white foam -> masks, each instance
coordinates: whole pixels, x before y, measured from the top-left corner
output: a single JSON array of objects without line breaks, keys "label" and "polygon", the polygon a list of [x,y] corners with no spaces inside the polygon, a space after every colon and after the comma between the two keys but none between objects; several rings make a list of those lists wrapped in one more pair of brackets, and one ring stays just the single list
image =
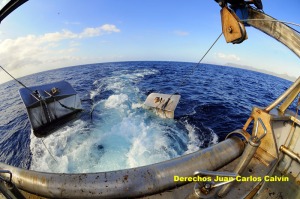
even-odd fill
[{"label": "white foam", "polygon": [[123,103],[125,102],[128,100],[128,96],[125,94],[120,94],[118,95],[112,95],[106,100],[105,104],[105,108],[117,108],[125,104]]},{"label": "white foam", "polygon": [[211,137],[210,142],[209,144],[212,145],[217,144],[219,139],[218,135],[216,133],[215,134],[211,128],[210,130],[211,134],[210,135],[210,139]]},{"label": "white foam", "polygon": [[94,97],[98,94],[100,94],[96,91],[90,91],[90,99],[94,99]]},{"label": "white foam", "polygon": [[97,85],[99,81],[97,80],[96,79],[93,83],[93,85]]},{"label": "white foam", "polygon": [[[218,143],[218,137],[216,133],[210,128],[208,128],[210,133],[208,134],[210,135],[203,135],[199,136],[199,135],[201,132],[199,133],[200,130],[195,126],[190,124],[186,121],[183,122],[185,123],[183,123],[188,132],[188,136],[189,138],[187,146],[187,149],[184,154],[188,154],[196,151],[202,148],[204,141],[208,141],[208,145],[210,146]],[[198,130],[198,134],[197,132]]]},{"label": "white foam", "polygon": [[179,153],[175,152],[172,148],[168,147],[171,143],[169,139],[164,136],[164,132],[162,131],[161,127],[154,124],[150,125],[147,128],[143,122],[140,126],[141,132],[135,136],[132,140],[132,145],[130,149],[127,154],[128,159],[127,160],[127,164],[129,168],[147,165],[163,161],[180,155]]},{"label": "white foam", "polygon": [[[174,120],[163,120],[157,117],[150,111],[141,108],[140,98],[144,98],[135,85],[147,75],[158,73],[154,70],[137,70],[134,72],[116,71],[113,76],[100,79],[94,82],[95,89],[90,92],[91,99],[97,99],[96,96],[101,95],[101,91],[109,91],[113,93],[105,99],[98,101],[94,101],[93,124],[88,121],[79,120],[43,139],[50,153],[45,148],[41,140],[32,135],[30,147],[32,154],[31,170],[66,173],[91,172],[96,172],[123,169],[146,165],[170,159],[186,153],[194,152],[200,148],[202,142],[196,134],[196,127],[186,123],[184,129],[180,129]],[[216,142],[218,138],[213,138],[212,142]],[[183,142],[185,146],[181,146]]]},{"label": "white foam", "polygon": [[193,126],[186,121],[185,122],[185,128],[186,128],[188,132],[189,142],[188,140],[187,151],[186,150],[185,154],[188,154],[196,151],[199,150],[203,143],[203,140],[200,140],[198,136],[197,136],[195,132],[196,132],[196,128],[197,127]]},{"label": "white foam", "polygon": [[143,103],[132,103],[131,108],[134,109],[142,108],[143,107]]},{"label": "white foam", "polygon": [[[55,172],[70,172],[69,166],[70,164],[69,160],[79,151],[81,151],[85,144],[84,142],[90,137],[86,134],[82,133],[82,128],[84,130],[85,122],[78,120],[73,123],[72,126],[68,126],[52,134],[45,138],[37,138],[31,133],[31,141],[30,146],[32,154],[32,160],[30,168],[33,170]],[[43,141],[45,144],[44,146]]]}]

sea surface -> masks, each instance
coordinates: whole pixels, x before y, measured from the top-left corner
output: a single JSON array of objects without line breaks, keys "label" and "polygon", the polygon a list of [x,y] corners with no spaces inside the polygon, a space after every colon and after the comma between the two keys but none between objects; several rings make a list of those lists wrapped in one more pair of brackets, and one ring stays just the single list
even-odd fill
[{"label": "sea surface", "polygon": [[[150,62],[126,62],[93,64],[70,67],[43,72],[18,79],[28,86],[39,85],[64,80],[68,81],[80,95],[84,110],[79,119],[70,122],[62,128],[45,138],[37,138],[33,135],[25,109],[18,92],[20,85],[13,81],[0,85],[0,161],[18,167],[40,171],[74,173],[109,171],[146,165],[166,160],[196,151],[222,141],[229,132],[242,127],[251,112],[252,106],[265,107],[290,86],[292,82],[272,76],[256,72],[236,68],[206,64],[202,64],[197,67],[195,63],[175,62]],[[161,119],[153,112],[142,107],[147,95],[153,92],[172,94],[177,93],[182,96],[176,110],[174,119]],[[92,119],[90,113],[93,109]]]}]

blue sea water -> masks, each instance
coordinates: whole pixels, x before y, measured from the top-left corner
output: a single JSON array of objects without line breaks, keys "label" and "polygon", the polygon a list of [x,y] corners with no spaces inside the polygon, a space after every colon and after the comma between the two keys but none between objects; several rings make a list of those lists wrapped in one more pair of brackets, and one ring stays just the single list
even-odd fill
[{"label": "blue sea water", "polygon": [[[53,172],[63,172],[67,173],[104,171],[135,167],[162,161],[183,155],[214,144],[224,139],[227,133],[242,127],[249,115],[253,106],[266,106],[290,86],[292,82],[272,76],[256,72],[235,68],[206,64],[202,64],[194,71],[195,63],[173,62],[119,62],[117,63],[106,63],[77,66],[48,71],[24,77],[20,79],[25,85],[32,86],[63,80],[68,81],[80,95],[84,111],[78,120],[70,122],[66,126],[43,139],[37,138],[31,133],[30,127],[25,108],[18,94],[19,85],[14,80],[0,85],[0,161],[15,166],[35,170]],[[152,92],[171,94],[175,92],[181,94],[181,100],[177,107],[174,120],[168,119],[161,119],[149,110],[144,109],[142,105],[147,96]],[[90,119],[90,112],[93,108],[93,120]]]}]

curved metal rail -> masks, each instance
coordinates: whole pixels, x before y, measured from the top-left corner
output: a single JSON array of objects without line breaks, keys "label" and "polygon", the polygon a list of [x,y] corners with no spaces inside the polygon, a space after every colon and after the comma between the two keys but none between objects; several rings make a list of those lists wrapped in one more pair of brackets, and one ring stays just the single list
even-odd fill
[{"label": "curved metal rail", "polygon": [[[174,176],[180,176],[184,177],[193,176],[194,171],[199,170],[215,170],[227,164],[240,156],[244,149],[244,144],[237,136],[226,140],[206,149],[174,159],[160,163],[136,168],[114,171],[95,173],[69,174],[48,173],[32,171],[19,168],[0,163],[0,169],[12,171],[12,182],[20,189],[35,195],[51,198],[118,198],[139,197],[160,192],[171,189],[189,182],[174,182]],[[4,174],[0,174],[3,178],[8,177]]]},{"label": "curved metal rail", "polygon": [[[248,12],[249,16],[248,17],[247,23],[253,27],[263,32],[277,40],[286,46],[291,50],[300,58],[300,34],[290,27],[281,22],[280,22],[266,14],[258,11],[257,10],[249,9]],[[253,19],[255,20],[250,20]]]},{"label": "curved metal rail", "polygon": [[5,17],[6,17],[12,12],[24,3],[28,1],[29,0],[12,0],[8,2],[0,11],[0,24]]}]

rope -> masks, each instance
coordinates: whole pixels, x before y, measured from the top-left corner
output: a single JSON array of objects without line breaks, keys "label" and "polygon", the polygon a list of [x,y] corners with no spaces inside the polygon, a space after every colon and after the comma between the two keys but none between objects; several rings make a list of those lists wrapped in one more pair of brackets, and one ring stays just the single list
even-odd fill
[{"label": "rope", "polygon": [[[217,42],[222,35],[223,33],[221,32],[220,34],[210,47],[201,58],[197,64],[192,68],[191,73],[187,75],[188,76],[192,75],[197,67],[201,64],[202,61],[210,51]],[[187,78],[187,76],[186,78],[182,80],[180,86],[181,86],[184,85],[185,81]],[[175,92],[176,93],[178,91],[179,87],[179,86],[178,86]],[[175,94],[170,95],[172,96]]]},{"label": "rope", "polygon": [[[83,111],[83,109],[79,109],[72,107],[67,106],[63,104],[58,100],[56,100],[56,97],[50,93],[44,90],[44,92],[50,96],[52,99],[53,97],[54,102],[57,102],[64,108],[75,111]],[[75,97],[76,99],[76,96]],[[74,105],[75,107],[75,104]]]},{"label": "rope", "polygon": [[18,80],[14,77],[7,71],[1,66],[0,66],[2,70],[6,73],[11,77],[22,86],[31,92],[32,92],[34,91],[24,85],[23,83]]},{"label": "rope", "polygon": [[47,105],[44,100],[40,100],[40,105],[41,109],[44,113],[44,115],[48,124],[49,123],[51,122],[51,117],[49,113]]},{"label": "rope", "polygon": [[54,160],[58,163],[58,162],[54,157],[46,146],[43,139],[41,139],[42,142],[44,146],[50,155],[53,159]]},{"label": "rope", "polygon": [[56,100],[54,96],[52,96],[56,102],[57,102],[64,108],[75,111],[83,111],[83,109],[78,109],[73,107],[69,107],[63,104],[58,100]]},{"label": "rope", "polygon": [[[193,67],[192,68],[191,73],[187,74],[183,80],[181,82],[179,86],[177,86],[176,90],[170,96],[167,100],[162,106],[162,107],[163,112],[166,107],[167,107],[168,103],[173,95],[175,95],[179,89],[179,87],[184,85],[185,81],[186,80],[188,76],[192,75],[197,67],[199,66],[202,61],[210,51],[217,42],[222,35],[223,33],[221,32],[219,36],[217,38],[205,53],[201,58],[197,64]],[[158,106],[162,103],[159,103],[156,108],[158,108]]]},{"label": "rope", "polygon": [[[3,71],[15,80],[15,81],[28,90],[32,93],[34,93],[34,91],[33,90],[29,88],[21,82],[14,77],[7,71],[1,66],[0,66]],[[64,108],[75,111],[83,111],[83,109],[77,109],[73,107],[69,107],[63,104],[58,100],[57,101],[53,95],[49,95],[52,97]],[[39,100],[44,102],[44,103],[46,102],[42,99],[41,99],[40,95],[39,97],[37,96]],[[50,93],[45,92],[48,94]]]}]

